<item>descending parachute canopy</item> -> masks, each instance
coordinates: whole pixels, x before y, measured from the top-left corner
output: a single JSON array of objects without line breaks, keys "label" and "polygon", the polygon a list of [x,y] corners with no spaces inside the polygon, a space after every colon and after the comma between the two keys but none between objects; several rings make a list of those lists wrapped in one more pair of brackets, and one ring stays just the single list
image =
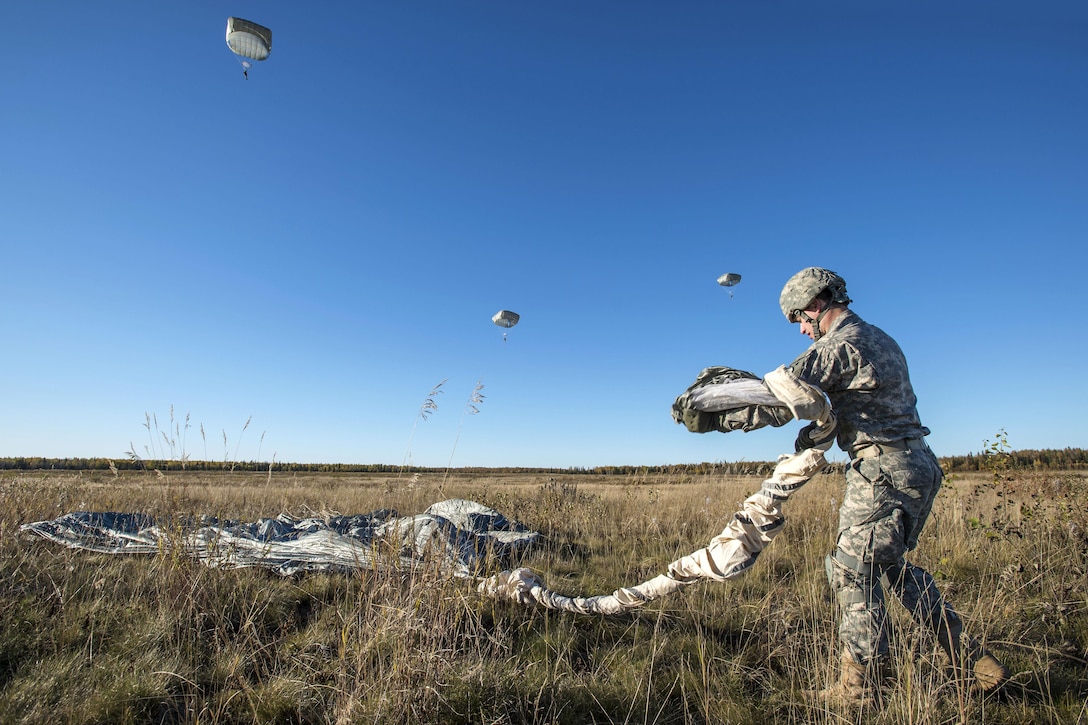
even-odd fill
[{"label": "descending parachute canopy", "polygon": [[[516,325],[520,319],[520,315],[514,312],[506,310],[501,310],[492,317],[492,321],[497,325],[504,328],[510,328]],[[507,338],[507,333],[503,332],[504,343]]]},{"label": "descending parachute canopy", "polygon": [[741,281],[741,275],[734,273],[727,273],[720,276],[717,281],[721,286],[732,287]]},{"label": "descending parachute canopy", "polygon": [[[731,288],[736,285],[741,281],[741,275],[736,273],[727,273],[720,276],[717,280],[720,286]],[[733,297],[732,289],[730,289],[730,298]]]},{"label": "descending parachute canopy", "polygon": [[506,310],[501,310],[492,317],[492,319],[495,324],[505,328],[510,328],[514,326],[518,323],[520,316],[514,312]]},{"label": "descending parachute canopy", "polygon": [[[272,42],[272,31],[268,28],[240,18],[228,17],[226,32],[226,42],[228,46],[234,53],[242,58],[262,61],[268,58],[271,50]],[[243,60],[241,65],[248,70],[250,66],[249,61]]]}]

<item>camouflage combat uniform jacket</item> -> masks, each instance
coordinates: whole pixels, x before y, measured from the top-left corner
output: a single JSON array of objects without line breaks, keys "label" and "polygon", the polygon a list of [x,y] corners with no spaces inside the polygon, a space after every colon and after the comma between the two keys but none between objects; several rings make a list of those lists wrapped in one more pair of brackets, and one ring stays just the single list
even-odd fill
[{"label": "camouflage combat uniform jacket", "polygon": [[916,544],[943,478],[937,459],[922,439],[930,432],[920,422],[904,354],[891,337],[847,309],[836,319],[829,330],[789,366],[794,375],[826,392],[838,420],[837,443],[852,459],[846,473],[847,486],[839,512],[839,528],[835,549],[825,562],[829,582],[840,606],[839,640],[854,661],[864,663],[889,653],[884,588],[890,588],[918,624],[936,633],[943,627],[960,627],[958,617],[942,597],[931,575],[903,558]]},{"label": "camouflage combat uniform jacket", "polygon": [[851,454],[868,445],[920,438],[929,434],[929,430],[921,425],[916,407],[916,398],[909,379],[906,359],[897,343],[880,329],[866,322],[847,308],[835,321],[830,330],[826,333],[790,365],[791,371],[803,381],[818,387],[826,393],[838,418],[837,442],[841,449]]}]

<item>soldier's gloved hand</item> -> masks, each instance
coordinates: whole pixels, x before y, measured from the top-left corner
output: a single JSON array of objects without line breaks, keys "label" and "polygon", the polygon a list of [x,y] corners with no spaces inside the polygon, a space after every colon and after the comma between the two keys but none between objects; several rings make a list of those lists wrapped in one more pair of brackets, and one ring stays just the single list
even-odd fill
[{"label": "soldier's gloved hand", "polygon": [[831,418],[827,423],[821,425],[817,422],[813,422],[801,429],[795,441],[795,452],[799,453],[802,451],[824,444],[834,436],[836,428],[835,418]]}]

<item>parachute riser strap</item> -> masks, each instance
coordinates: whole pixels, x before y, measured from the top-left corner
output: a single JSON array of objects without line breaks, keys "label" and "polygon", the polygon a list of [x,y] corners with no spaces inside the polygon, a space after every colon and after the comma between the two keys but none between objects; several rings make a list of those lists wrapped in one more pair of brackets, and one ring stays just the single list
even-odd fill
[{"label": "parachute riser strap", "polygon": [[612,615],[640,607],[649,602],[703,580],[728,581],[744,574],[755,562],[758,556],[783,528],[785,520],[781,510],[781,502],[825,466],[824,449],[813,448],[780,458],[770,478],[764,481],[760,491],[749,497],[724,530],[705,547],[668,565],[667,572],[636,586],[617,589],[612,594],[590,597],[568,597],[545,588],[541,576],[526,568],[501,572],[482,581],[477,588],[480,593],[499,599],[511,599],[523,604],[535,604],[549,609],[591,614]]}]

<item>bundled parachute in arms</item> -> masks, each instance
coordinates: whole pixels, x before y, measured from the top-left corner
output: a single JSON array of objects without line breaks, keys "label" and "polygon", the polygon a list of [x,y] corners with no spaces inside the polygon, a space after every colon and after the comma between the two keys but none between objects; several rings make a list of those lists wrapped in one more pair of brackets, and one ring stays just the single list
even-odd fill
[{"label": "bundled parachute in arms", "polygon": [[268,28],[253,22],[239,18],[229,17],[227,21],[226,34],[226,43],[233,53],[238,56],[242,65],[244,76],[248,81],[248,72],[251,67],[250,61],[262,61],[267,59],[270,55],[272,43],[272,31]]}]

